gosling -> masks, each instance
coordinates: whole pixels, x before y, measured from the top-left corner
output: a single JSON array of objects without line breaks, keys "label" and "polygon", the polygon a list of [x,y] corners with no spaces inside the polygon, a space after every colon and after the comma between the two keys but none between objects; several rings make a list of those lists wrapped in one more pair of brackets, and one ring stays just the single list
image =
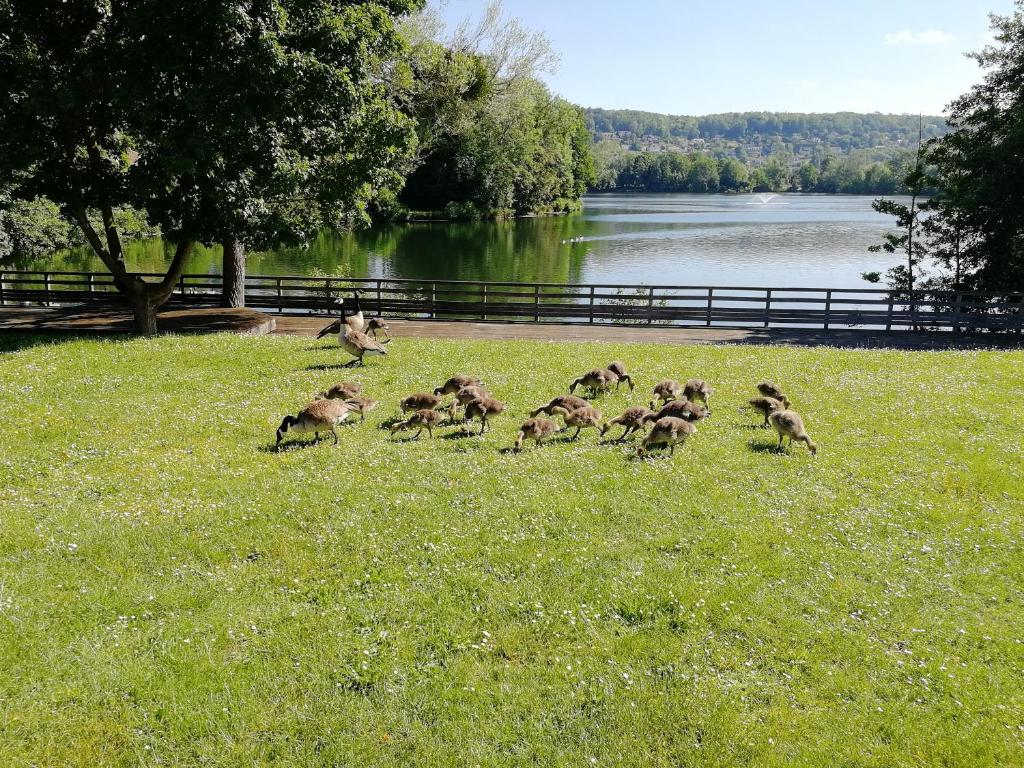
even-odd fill
[{"label": "gosling", "polygon": [[459,406],[464,408],[476,398],[491,397],[490,392],[480,385],[471,385],[463,387],[456,392],[454,400],[449,409],[449,416],[453,424],[456,420]]},{"label": "gosling", "polygon": [[790,406],[790,401],[784,394],[780,387],[769,381],[765,381],[758,384],[757,388],[761,395],[775,399],[783,403],[784,407],[788,409]]},{"label": "gosling", "polygon": [[513,449],[517,453],[521,451],[526,440],[533,440],[537,446],[545,440],[558,431],[558,426],[554,421],[544,418],[530,418],[521,427]]},{"label": "gosling", "polygon": [[565,422],[567,428],[571,427],[575,427],[576,431],[570,439],[574,440],[578,439],[583,429],[588,428],[600,429],[602,415],[600,411],[588,405],[584,407],[571,410],[559,407],[554,409],[554,415],[561,415]]},{"label": "gosling", "polygon": [[794,440],[805,443],[812,456],[817,454],[817,446],[808,435],[801,416],[794,411],[788,410],[774,411],[767,417],[779,436],[778,450],[782,450],[784,438],[789,438],[789,447],[791,448]]},{"label": "gosling", "polygon": [[651,431],[645,438],[637,450],[637,456],[646,456],[653,447],[668,447],[672,456],[676,445],[684,443],[687,438],[696,432],[696,428],[689,422],[679,418],[667,417],[658,420]]},{"label": "gosling", "polygon": [[385,343],[390,342],[390,327],[385,321],[379,318],[371,318],[366,324],[364,332],[372,335],[376,341],[378,332],[383,333],[386,339]]},{"label": "gosling", "polygon": [[362,385],[354,382],[339,382],[334,385],[320,394],[319,397],[325,399],[335,399],[346,400],[357,397],[362,392]]},{"label": "gosling", "polygon": [[710,415],[711,412],[709,401],[713,391],[711,387],[703,379],[692,379],[686,382],[683,391],[683,395],[692,402],[702,402]]},{"label": "gosling", "polygon": [[471,421],[475,418],[479,418],[481,422],[481,428],[479,434],[482,435],[487,431],[489,424],[488,422],[490,417],[501,413],[505,410],[505,404],[490,396],[478,397],[471,401],[466,407],[466,416],[467,420]]},{"label": "gosling", "polygon": [[357,395],[345,400],[346,405],[350,406],[352,411],[360,414],[360,421],[364,423],[366,414],[373,410],[379,405],[379,401],[374,399]]},{"label": "gosling", "polygon": [[767,428],[770,426],[769,419],[770,414],[776,411],[786,410],[784,404],[780,401],[771,397],[760,397],[749,400],[749,404],[757,411],[763,414],[764,418],[763,428]]},{"label": "gosling", "polygon": [[298,434],[314,433],[313,443],[319,441],[321,432],[331,432],[334,438],[334,444],[338,445],[339,439],[335,428],[347,420],[352,412],[352,408],[345,402],[338,400],[321,399],[314,401],[301,410],[296,416],[286,415],[283,419],[276,433],[276,445],[280,446],[285,434],[289,432],[294,432]]},{"label": "gosling", "polygon": [[446,381],[442,386],[435,389],[432,394],[440,396],[454,394],[466,387],[483,385],[479,378],[467,375],[456,375]]},{"label": "gosling", "polygon": [[653,393],[655,397],[651,404],[652,409],[658,406],[658,402],[667,403],[680,397],[682,393],[682,386],[676,381],[667,379],[658,383],[654,388]]},{"label": "gosling", "polygon": [[679,418],[690,422],[694,422],[702,420],[707,417],[709,413],[705,407],[687,400],[674,400],[666,404],[656,413],[655,413],[644,418],[646,423],[656,422],[661,419],[666,418]]},{"label": "gosling", "polygon": [[426,409],[436,409],[441,403],[441,397],[430,393],[415,393],[401,400],[399,404],[401,410],[404,413]]},{"label": "gosling", "polygon": [[606,368],[618,377],[615,383],[617,392],[622,381],[627,383],[632,392],[635,387],[634,383],[631,377],[627,372],[624,363],[617,361],[612,361]]},{"label": "gosling", "polygon": [[542,413],[549,415],[553,415],[554,409],[560,407],[570,410],[588,406],[590,404],[584,399],[570,394],[556,397],[547,404],[531,412],[531,418],[535,418]]},{"label": "gosling", "polygon": [[578,386],[591,390],[592,396],[596,397],[599,393],[608,392],[614,384],[618,381],[618,376],[614,372],[607,369],[593,369],[572,382],[569,389],[569,393],[573,394]]},{"label": "gosling", "polygon": [[632,434],[643,429],[646,423],[646,419],[651,416],[654,416],[654,412],[645,406],[630,407],[620,416],[607,422],[601,429],[600,433],[602,437],[609,432],[612,427],[617,426],[622,426],[626,429],[618,439],[619,442],[625,441]]},{"label": "gosling", "polygon": [[392,433],[414,429],[418,430],[411,440],[417,440],[425,429],[431,438],[433,438],[433,428],[439,424],[443,417],[441,414],[434,410],[429,408],[415,411],[408,419],[394,423],[389,428]]}]

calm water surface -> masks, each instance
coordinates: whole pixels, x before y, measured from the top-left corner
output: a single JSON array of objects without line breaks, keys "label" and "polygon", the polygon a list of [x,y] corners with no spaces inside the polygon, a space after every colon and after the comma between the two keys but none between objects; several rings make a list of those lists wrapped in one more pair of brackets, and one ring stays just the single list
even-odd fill
[{"label": "calm water surface", "polygon": [[[250,254],[248,269],[253,274],[335,274],[356,277],[375,277],[598,283],[823,287],[869,287],[859,278],[863,271],[884,270],[897,263],[891,256],[867,252],[893,221],[872,211],[870,197],[809,195],[599,195],[586,198],[583,212],[574,216],[498,222],[393,225],[355,233],[325,233],[308,247]],[[168,248],[160,240],[131,244],[128,255],[133,269],[160,270],[169,260]],[[101,269],[102,265],[84,249],[47,260],[46,268]],[[220,250],[199,249],[189,265],[188,272],[218,273]]]}]

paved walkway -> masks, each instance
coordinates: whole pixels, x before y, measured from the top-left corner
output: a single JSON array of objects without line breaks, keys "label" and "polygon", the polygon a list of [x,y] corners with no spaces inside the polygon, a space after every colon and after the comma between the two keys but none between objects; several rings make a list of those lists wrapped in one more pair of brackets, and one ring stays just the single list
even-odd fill
[{"label": "paved walkway", "polygon": [[[852,348],[888,348],[925,350],[987,348],[1024,349],[1024,337],[1007,338],[899,331],[889,333],[874,331],[840,330],[688,328],[482,322],[389,320],[392,335],[399,338],[505,340],[531,340],[561,342],[599,341],[620,343],[697,344],[731,344],[821,346]],[[255,335],[270,333],[311,337],[330,322],[330,318],[319,316],[288,316],[243,309],[202,308],[198,309],[171,309],[158,314],[158,327],[165,332],[230,332]],[[46,308],[0,306],[0,332],[27,334],[124,334],[132,331],[132,314],[123,306],[89,306]]]}]

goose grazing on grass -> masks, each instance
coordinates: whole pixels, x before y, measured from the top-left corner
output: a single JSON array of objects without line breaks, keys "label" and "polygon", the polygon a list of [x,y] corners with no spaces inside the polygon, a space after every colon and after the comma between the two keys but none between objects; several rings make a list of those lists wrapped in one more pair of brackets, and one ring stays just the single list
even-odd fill
[{"label": "goose grazing on grass", "polygon": [[530,418],[521,427],[513,449],[516,452],[521,452],[525,440],[533,440],[538,446],[546,439],[558,431],[558,426],[554,421],[544,418]]},{"label": "goose grazing on grass", "polygon": [[630,388],[630,392],[634,390],[635,386],[631,377],[627,372],[624,363],[618,361],[614,361],[607,366],[607,370],[612,372],[618,377],[615,383],[617,391],[622,382],[626,382]]},{"label": "goose grazing on grass", "polygon": [[645,417],[646,423],[655,422],[664,418],[678,418],[687,421],[694,422],[702,420],[708,416],[708,412],[706,408],[698,404],[690,402],[686,400],[674,400],[666,404],[655,414]]},{"label": "goose grazing on grass", "polygon": [[769,381],[765,381],[758,384],[757,388],[763,397],[769,397],[782,402],[785,408],[789,408],[790,402],[781,389],[774,383]]},{"label": "goose grazing on grass", "polygon": [[450,420],[454,423],[456,420],[459,406],[465,408],[471,402],[476,399],[480,398],[491,397],[490,393],[482,386],[478,385],[470,385],[462,388],[457,391],[454,399],[449,409]]},{"label": "goose grazing on grass", "polygon": [[684,397],[692,402],[702,402],[705,406],[709,415],[711,411],[709,401],[713,392],[712,388],[703,379],[692,379],[687,381],[683,389],[683,393]]},{"label": "goose grazing on grass", "polygon": [[386,355],[387,351],[384,346],[364,333],[354,331],[350,329],[339,335],[339,345],[349,354],[356,358],[346,365],[351,366],[357,364],[361,366],[365,365],[364,356],[369,355]]},{"label": "goose grazing on grass", "polygon": [[372,335],[376,341],[378,332],[380,332],[384,334],[386,341],[390,341],[390,327],[385,321],[379,318],[371,318],[366,324],[365,332]]},{"label": "goose grazing on grass", "polygon": [[320,394],[319,397],[325,399],[335,399],[346,400],[357,397],[362,392],[362,385],[354,382],[340,382],[335,384]]},{"label": "goose grazing on grass", "polygon": [[600,411],[589,405],[583,407],[571,410],[560,407],[554,408],[554,415],[561,415],[565,422],[567,428],[571,427],[575,427],[576,431],[570,439],[574,440],[578,439],[583,429],[588,428],[600,429],[602,415]]},{"label": "goose grazing on grass", "polygon": [[645,438],[637,450],[637,456],[646,456],[653,447],[668,447],[672,456],[676,445],[684,442],[688,437],[696,432],[696,428],[689,422],[679,418],[668,417],[657,420],[651,432]]},{"label": "goose grazing on grass", "polygon": [[624,441],[633,433],[643,429],[648,418],[655,415],[651,409],[643,406],[638,406],[629,408],[620,416],[606,423],[601,429],[600,433],[603,437],[613,426],[622,426],[626,429],[617,441]]},{"label": "goose grazing on grass", "polygon": [[499,414],[503,412],[505,408],[505,404],[490,396],[476,398],[467,404],[466,409],[466,418],[471,421],[475,418],[479,418],[481,422],[481,428],[479,434],[482,435],[488,428],[488,421],[491,416]]},{"label": "goose grazing on grass", "polygon": [[357,332],[364,332],[368,330],[367,325],[362,312],[358,290],[353,290],[353,299],[349,300],[342,298],[338,299],[342,312],[342,317],[322,329],[318,334],[317,339],[336,333],[340,336],[349,330]]},{"label": "goose grazing on grass", "polygon": [[769,418],[772,412],[785,410],[784,404],[780,401],[771,397],[760,397],[749,400],[749,403],[754,409],[763,414],[764,418],[763,428],[770,427]]},{"label": "goose grazing on grass", "polygon": [[360,422],[365,421],[366,414],[376,408],[379,404],[378,400],[360,396],[358,395],[345,400],[346,405],[350,406],[353,411],[360,414]]},{"label": "goose grazing on grass", "polygon": [[534,418],[538,416],[542,413],[549,415],[553,415],[554,409],[560,407],[571,410],[590,405],[585,399],[570,394],[556,397],[547,404],[531,412],[530,417]]},{"label": "goose grazing on grass", "polygon": [[313,442],[317,442],[321,432],[331,432],[334,437],[334,444],[338,444],[339,439],[335,428],[347,420],[354,410],[345,402],[340,400],[320,399],[311,403],[304,408],[295,416],[285,415],[276,433],[276,445],[280,445],[286,433],[293,432],[300,434],[314,433]]},{"label": "goose grazing on grass", "polygon": [[574,393],[577,387],[582,387],[591,390],[592,396],[596,397],[599,393],[609,391],[613,385],[617,382],[619,377],[613,372],[607,369],[593,369],[572,382],[569,389],[570,394]]},{"label": "goose grazing on grass", "polygon": [[682,386],[676,381],[667,379],[660,382],[654,387],[653,392],[655,398],[650,405],[652,409],[658,406],[658,402],[667,403],[676,399],[682,394]]},{"label": "goose grazing on grass", "polygon": [[773,411],[768,417],[769,421],[779,435],[778,449],[782,450],[784,438],[788,438],[790,449],[794,440],[805,443],[812,456],[817,454],[817,446],[808,435],[801,416],[794,411],[789,410]]},{"label": "goose grazing on grass", "polygon": [[421,409],[416,411],[408,419],[391,424],[389,428],[392,433],[414,429],[418,430],[415,435],[411,439],[415,440],[419,438],[423,430],[427,430],[430,437],[433,438],[433,428],[439,425],[443,415],[432,409]]},{"label": "goose grazing on grass", "polygon": [[428,409],[436,409],[441,403],[441,398],[434,394],[422,392],[413,394],[400,401],[399,405],[403,413]]},{"label": "goose grazing on grass", "polygon": [[482,382],[479,378],[468,375],[457,375],[448,379],[444,384],[433,391],[433,394],[438,396],[454,394],[467,387],[478,387],[482,386]]}]

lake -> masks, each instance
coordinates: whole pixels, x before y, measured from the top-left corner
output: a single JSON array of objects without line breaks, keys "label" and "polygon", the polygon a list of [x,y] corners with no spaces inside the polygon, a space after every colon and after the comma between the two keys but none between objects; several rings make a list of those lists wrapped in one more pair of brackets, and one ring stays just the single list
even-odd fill
[{"label": "lake", "polygon": [[[285,248],[249,255],[250,274],[320,274],[368,277],[544,282],[821,287],[851,288],[870,287],[859,276],[864,271],[883,271],[899,262],[889,255],[868,253],[868,246],[878,243],[893,220],[871,210],[871,197],[785,194],[781,195],[595,195],[586,197],[583,212],[572,216],[535,218],[502,222],[402,224],[353,233],[325,232],[307,248]],[[169,248],[158,240],[130,244],[127,255],[132,268],[146,271],[163,269],[169,259]],[[101,270],[103,265],[84,248],[45,261],[46,269]],[[188,272],[217,273],[221,267],[219,249],[199,249],[189,265]]]}]

